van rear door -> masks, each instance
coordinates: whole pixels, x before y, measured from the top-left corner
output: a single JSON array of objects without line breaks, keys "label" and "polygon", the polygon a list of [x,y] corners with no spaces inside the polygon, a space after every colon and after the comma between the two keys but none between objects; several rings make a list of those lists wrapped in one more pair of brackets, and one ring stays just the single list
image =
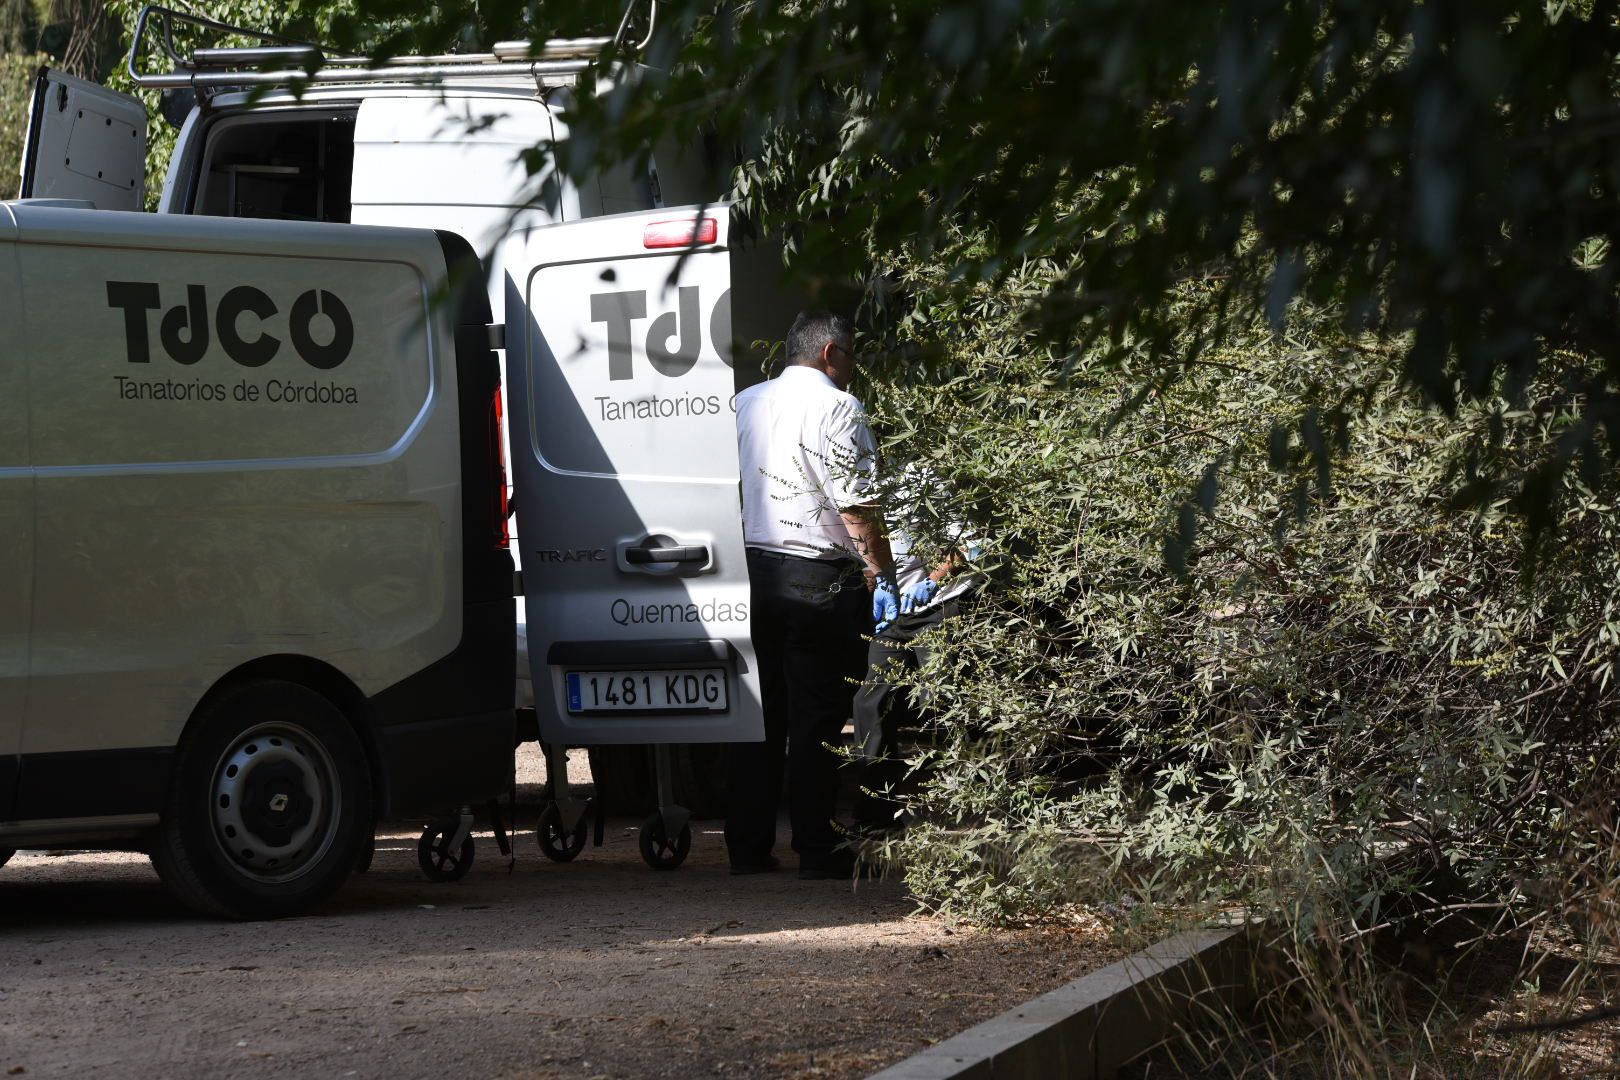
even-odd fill
[{"label": "van rear door", "polygon": [[754,741],[763,737],[762,713],[749,630],[749,587],[740,521],[732,359],[730,217],[726,209],[688,207],[610,216],[536,228],[512,238],[507,257],[507,340],[517,517],[536,705],[543,740],[564,745]]},{"label": "van rear door", "polygon": [[89,200],[97,209],[138,211],[143,208],[147,123],[146,107],[134,97],[43,67],[36,78],[22,165],[21,197]]}]

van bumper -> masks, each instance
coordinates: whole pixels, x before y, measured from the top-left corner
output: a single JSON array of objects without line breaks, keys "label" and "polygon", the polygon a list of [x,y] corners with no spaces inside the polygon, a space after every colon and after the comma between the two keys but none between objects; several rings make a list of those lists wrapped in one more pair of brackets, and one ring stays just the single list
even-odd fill
[{"label": "van bumper", "polygon": [[383,782],[382,810],[388,814],[441,813],[469,804],[503,796],[510,791],[513,778],[515,711],[509,707],[495,712],[412,722],[380,728],[375,732]]}]

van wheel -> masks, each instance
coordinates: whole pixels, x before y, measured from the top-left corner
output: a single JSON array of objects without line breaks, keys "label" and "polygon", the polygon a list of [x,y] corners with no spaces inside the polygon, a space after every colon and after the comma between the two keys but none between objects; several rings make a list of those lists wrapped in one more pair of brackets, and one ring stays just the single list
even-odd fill
[{"label": "van wheel", "polygon": [[182,743],[152,855],[153,864],[166,884],[187,904],[207,914],[244,918],[271,918],[295,913],[332,895],[358,863],[371,821],[370,777],[362,747],[343,714],[327,700],[304,686],[261,680],[226,691],[197,717]]}]

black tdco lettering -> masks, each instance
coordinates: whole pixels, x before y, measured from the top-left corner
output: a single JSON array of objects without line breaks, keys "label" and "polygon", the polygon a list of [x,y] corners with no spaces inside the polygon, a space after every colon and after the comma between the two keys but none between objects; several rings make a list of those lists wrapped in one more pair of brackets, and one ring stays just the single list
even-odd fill
[{"label": "black tdco lettering", "polygon": [[[310,289],[297,298],[288,317],[292,343],[306,363],[319,370],[329,370],[342,364],[351,353],[355,339],[354,321],[345,303],[331,291]],[[260,326],[256,335],[244,334],[240,324],[243,315],[252,315],[262,324],[280,312],[276,303],[262,290],[246,285],[229,288],[213,313],[212,326],[227,355],[242,367],[257,368],[267,363],[278,353],[281,340]],[[211,324],[206,286],[199,284],[186,285],[186,302],[165,311],[158,328],[163,349],[178,363],[189,366],[198,363],[209,350]],[[161,307],[160,286],[150,282],[107,281],[106,285],[108,306],[123,311],[127,361],[131,363],[151,363],[149,314]],[[316,319],[325,319],[331,330],[330,340],[322,344],[313,333]]]},{"label": "black tdco lettering", "polygon": [[[697,362],[701,345],[701,334],[699,312],[699,289],[694,286],[681,286],[678,291],[678,311],[661,314],[651,324],[646,344],[647,356],[654,369],[666,377],[678,377],[687,373]],[[674,351],[667,348],[668,340],[678,336],[678,342]]]},{"label": "black tdco lettering", "polygon": [[712,311],[710,321],[710,337],[716,351],[722,361],[729,367],[733,366],[732,317],[730,299],[730,289],[721,294]]},{"label": "black tdco lettering", "polygon": [[[289,331],[294,347],[305,362],[320,370],[329,370],[343,363],[352,349],[354,341],[354,324],[348,309],[336,295],[325,290],[309,290],[299,296],[292,306],[289,317]],[[310,332],[311,324],[317,315],[324,315],[333,325],[333,339],[325,345],[317,344]]]},{"label": "black tdco lettering", "polygon": [[178,363],[190,365],[199,361],[207,351],[210,338],[209,334],[206,290],[204,285],[187,285],[187,303],[170,309],[164,316],[161,323],[161,339],[166,352]]},{"label": "black tdco lettering", "polygon": [[229,290],[220,301],[216,314],[216,330],[219,341],[232,360],[245,367],[258,367],[268,362],[279,349],[280,339],[262,331],[251,342],[239,334],[239,317],[245,313],[253,315],[262,322],[277,314],[278,309],[270,297],[258,289],[250,286],[239,286]]},{"label": "black tdco lettering", "polygon": [[147,313],[160,307],[159,287],[154,283],[108,281],[106,287],[109,308],[120,308],[124,311],[127,358],[130,363],[150,363]]},{"label": "black tdco lettering", "polygon": [[646,292],[638,290],[591,295],[591,321],[606,323],[609,358],[609,377],[611,381],[629,380],[633,377],[631,357],[631,323],[646,316]]}]

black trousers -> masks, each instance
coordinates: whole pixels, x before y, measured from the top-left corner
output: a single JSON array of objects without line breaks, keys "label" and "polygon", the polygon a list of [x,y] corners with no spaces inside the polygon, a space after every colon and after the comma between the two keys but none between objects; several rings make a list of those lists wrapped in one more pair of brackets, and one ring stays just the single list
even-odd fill
[{"label": "black trousers", "polygon": [[863,670],[864,634],[870,632],[870,601],[860,565],[849,560],[821,561],[752,550],[748,552],[752,606],[750,617],[763,701],[765,736],[763,743],[733,743],[728,752],[730,800],[724,835],[732,863],[753,863],[769,856],[774,845],[776,817],[782,794],[785,753],[793,844],[803,867],[825,862],[843,838],[834,824],[840,758],[824,745],[836,742],[851,711],[851,702]]},{"label": "black trousers", "polygon": [[958,612],[958,604],[953,598],[916,614],[899,616],[872,639],[867,653],[866,674],[853,705],[856,750],[859,758],[865,762],[854,812],[856,827],[864,831],[881,831],[894,827],[898,804],[883,796],[883,792],[899,784],[907,769],[896,748],[898,732],[919,723],[919,711],[911,688],[894,686],[894,681],[927,661],[928,649],[915,640]]}]

